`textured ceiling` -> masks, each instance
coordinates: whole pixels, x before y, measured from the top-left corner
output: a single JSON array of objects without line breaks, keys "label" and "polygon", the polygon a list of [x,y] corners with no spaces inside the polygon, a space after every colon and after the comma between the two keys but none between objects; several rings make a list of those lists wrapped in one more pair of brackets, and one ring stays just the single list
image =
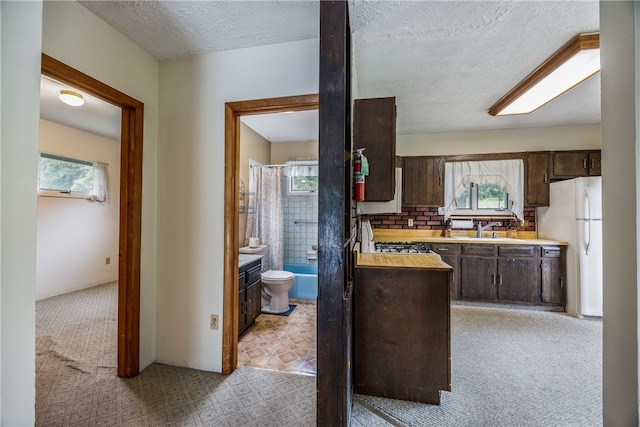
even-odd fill
[{"label": "textured ceiling", "polygon": [[[394,96],[397,100],[397,130],[399,134],[412,134],[600,123],[600,75],[595,76],[531,114],[519,116],[493,117],[487,114],[488,108],[567,41],[579,33],[597,31],[599,27],[598,1],[374,1],[350,0],[349,5],[358,93],[360,98]],[[80,1],[83,5],[158,59],[166,59],[202,53],[316,38],[319,33],[319,3],[315,1],[238,1]]]},{"label": "textured ceiling", "polygon": [[198,54],[315,38],[319,38],[319,1],[270,0],[264,1],[133,1],[79,1],[87,8],[155,57],[161,60]]},{"label": "textured ceiling", "polygon": [[400,134],[407,134],[600,123],[600,78],[599,74],[529,115],[505,117],[492,117],[487,114],[488,108],[557,50],[577,34],[599,30],[599,9],[596,1],[577,1],[448,2],[364,1],[350,2],[355,59],[360,97],[396,96],[398,108],[397,128]]}]

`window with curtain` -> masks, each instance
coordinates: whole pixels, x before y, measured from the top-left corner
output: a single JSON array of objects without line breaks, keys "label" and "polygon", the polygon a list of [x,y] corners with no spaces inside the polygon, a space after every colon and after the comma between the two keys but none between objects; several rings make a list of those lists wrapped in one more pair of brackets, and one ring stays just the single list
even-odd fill
[{"label": "window with curtain", "polygon": [[454,215],[482,215],[486,216],[505,215],[513,215],[523,221],[524,187],[524,162],[520,159],[515,160],[476,161],[466,162],[446,162],[445,167],[445,218]]},{"label": "window with curtain", "polygon": [[289,194],[296,194],[300,195],[305,194],[317,193],[318,189],[318,165],[317,161],[288,161],[286,164],[285,173],[288,178],[288,190]]},{"label": "window with curtain", "polygon": [[39,194],[45,196],[80,198],[85,198],[95,201],[104,202],[109,200],[108,164],[100,162],[94,162],[46,153],[40,153],[38,188]]}]

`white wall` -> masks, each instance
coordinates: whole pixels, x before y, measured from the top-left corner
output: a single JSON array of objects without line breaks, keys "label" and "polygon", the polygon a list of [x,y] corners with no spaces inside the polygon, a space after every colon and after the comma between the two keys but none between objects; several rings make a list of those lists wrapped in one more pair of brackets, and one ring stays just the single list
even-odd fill
[{"label": "white wall", "polygon": [[587,125],[537,128],[466,132],[442,133],[415,135],[397,135],[397,155],[402,156],[473,154],[511,152],[595,149],[600,149],[600,125]]},{"label": "white wall", "polygon": [[222,366],[222,329],[215,331],[209,329],[209,314],[222,314],[223,295],[224,215],[224,106],[224,102],[318,93],[319,49],[318,39],[258,47],[221,52],[162,62],[160,68],[159,172],[158,219],[157,358],[160,362],[219,372]]},{"label": "white wall", "polygon": [[33,425],[35,417],[35,276],[36,228],[36,193],[38,129],[42,2],[11,2],[1,1],[0,6],[1,73],[0,90],[0,294],[0,336],[1,340],[0,369],[0,424],[14,426]]},{"label": "white wall", "polygon": [[156,256],[157,138],[158,86],[158,61],[78,3],[73,1],[69,2],[47,1],[44,5],[42,48],[43,52],[144,103],[144,130],[142,211],[141,285],[140,364],[141,370],[155,360],[155,316]]},{"label": "white wall", "polygon": [[[90,161],[107,162],[111,196],[110,202],[91,202],[85,199],[52,197],[39,197],[37,207],[37,241],[36,300],[118,280],[120,153],[120,142],[45,120],[40,120],[39,151]],[[105,257],[110,257],[111,263],[105,264]]]},{"label": "white wall", "polygon": [[[242,122],[240,124],[240,139],[239,162],[239,177],[243,180],[245,187],[245,191],[249,192],[249,160],[251,159],[263,164],[271,164],[271,143]],[[240,246],[244,246],[247,217],[247,213],[239,213],[239,240]],[[245,195],[244,202],[248,202],[248,195]],[[242,205],[243,200],[239,201]]]},{"label": "white wall", "polygon": [[603,405],[605,426],[637,426],[639,406],[638,325],[638,286],[640,281],[638,267],[640,260],[638,248],[640,240],[640,202],[637,195],[640,184],[640,136],[639,131],[640,103],[640,3],[600,1],[601,54],[602,72],[602,164],[603,186],[603,271],[604,275],[603,378]]}]

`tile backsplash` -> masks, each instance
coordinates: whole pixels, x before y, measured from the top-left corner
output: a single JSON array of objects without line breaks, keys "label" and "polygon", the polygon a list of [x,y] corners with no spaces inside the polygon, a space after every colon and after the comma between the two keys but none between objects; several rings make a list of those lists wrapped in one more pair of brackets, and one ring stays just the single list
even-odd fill
[{"label": "tile backsplash", "polygon": [[[396,214],[374,215],[363,215],[362,219],[369,219],[373,228],[386,229],[413,229],[436,230],[441,230],[445,229],[445,223],[444,216],[438,214],[436,207],[417,207],[403,206],[402,212]],[[524,212],[525,226],[516,221],[518,231],[535,231],[535,219],[536,209],[533,207],[525,207]],[[497,219],[503,223],[503,227],[493,227],[492,230],[507,230],[508,222]],[[485,223],[493,219],[490,217],[483,217],[481,222]],[[408,219],[413,219],[413,226],[408,225]]]}]

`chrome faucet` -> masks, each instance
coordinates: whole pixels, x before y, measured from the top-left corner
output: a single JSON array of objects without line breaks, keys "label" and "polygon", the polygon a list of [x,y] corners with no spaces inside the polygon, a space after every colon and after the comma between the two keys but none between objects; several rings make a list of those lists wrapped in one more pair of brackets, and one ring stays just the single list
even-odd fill
[{"label": "chrome faucet", "polygon": [[479,221],[477,227],[477,233],[476,237],[480,238],[481,237],[484,230],[492,226],[501,226],[501,222],[492,222],[487,224],[483,226],[481,226],[481,221]]}]

